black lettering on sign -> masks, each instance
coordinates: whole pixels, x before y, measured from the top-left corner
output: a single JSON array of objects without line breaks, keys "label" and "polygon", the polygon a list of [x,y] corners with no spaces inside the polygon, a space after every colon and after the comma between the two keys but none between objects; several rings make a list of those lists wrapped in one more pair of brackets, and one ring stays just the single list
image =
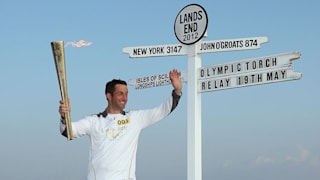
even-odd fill
[{"label": "black lettering on sign", "polygon": [[184,27],[184,34],[195,32],[198,30],[198,25],[195,21],[194,23],[185,24]]},{"label": "black lettering on sign", "polygon": [[197,39],[199,38],[198,27],[198,23],[196,22],[203,19],[203,13],[205,13],[204,11],[200,10],[196,11],[183,14],[180,14],[179,18],[180,22],[178,23],[183,24],[183,33],[184,33],[183,37],[183,41],[187,41]]},{"label": "black lettering on sign", "polygon": [[147,51],[147,48],[135,48],[137,49],[133,49],[133,55],[145,55]]},{"label": "black lettering on sign", "polygon": [[177,46],[167,46],[167,51],[166,51],[168,54],[173,53],[179,53],[181,51],[182,47],[181,45]]},{"label": "black lettering on sign", "polygon": [[246,85],[258,83],[262,82],[262,73],[254,73],[256,74],[251,74],[242,76],[238,76],[236,80],[237,80],[236,84],[237,86]]},{"label": "black lettering on sign", "polygon": [[141,77],[143,78],[138,78],[136,79],[136,83],[144,83],[149,81],[149,77]]},{"label": "black lettering on sign", "polygon": [[171,84],[171,83],[170,79],[165,79],[157,81],[155,86],[157,87],[158,86],[162,86],[166,85]]},{"label": "black lettering on sign", "polygon": [[192,22],[199,20],[203,19],[202,18],[203,11],[201,10],[197,11],[199,12],[194,11],[196,12],[187,13],[182,15],[180,15],[180,24]]},{"label": "black lettering on sign", "polygon": [[153,48],[149,48],[149,53],[152,54],[164,54],[164,47],[151,47]]},{"label": "black lettering on sign", "polygon": [[285,70],[279,70],[277,71],[268,72],[267,75],[267,81],[277,80],[281,80],[287,78],[287,71]]},{"label": "black lettering on sign", "polygon": [[245,47],[254,47],[258,46],[258,44],[257,39],[249,39],[251,40],[246,40],[245,43]]},{"label": "black lettering on sign", "polygon": [[169,78],[168,74],[162,74],[158,75],[158,77],[159,80],[165,79],[169,79]]},{"label": "black lettering on sign", "polygon": [[149,82],[141,83],[136,83],[135,88],[136,89],[141,89],[155,87],[155,82],[153,81]]},{"label": "black lettering on sign", "polygon": [[201,43],[200,48],[200,50],[208,50],[223,49],[238,48],[242,48],[243,46],[243,40],[237,40],[235,41],[222,41],[207,43],[208,42]]},{"label": "black lettering on sign", "polygon": [[231,87],[231,85],[230,78],[225,78],[227,79],[216,79],[207,81],[203,81],[201,84],[201,90],[204,91],[209,90],[220,89],[224,88]]},{"label": "black lettering on sign", "polygon": [[188,41],[194,39],[198,39],[199,37],[199,36],[198,32],[193,32],[195,33],[184,34],[183,37],[183,41]]},{"label": "black lettering on sign", "polygon": [[248,71],[249,70],[254,70],[259,69],[272,67],[277,66],[277,57],[269,57],[267,58],[258,60],[254,60],[248,61],[244,63],[244,70]]}]

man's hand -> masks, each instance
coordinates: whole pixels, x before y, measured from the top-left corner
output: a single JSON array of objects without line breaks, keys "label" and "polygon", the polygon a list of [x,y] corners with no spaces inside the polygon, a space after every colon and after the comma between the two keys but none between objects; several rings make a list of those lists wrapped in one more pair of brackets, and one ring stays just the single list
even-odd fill
[{"label": "man's hand", "polygon": [[63,120],[65,118],[65,114],[68,112],[70,112],[70,107],[67,106],[64,102],[65,101],[60,100],[59,103],[60,103],[59,110],[60,115]]},{"label": "man's hand", "polygon": [[171,82],[176,94],[180,96],[182,91],[182,84],[180,78],[181,74],[182,73],[175,69],[171,70],[169,73],[169,77],[171,81]]}]

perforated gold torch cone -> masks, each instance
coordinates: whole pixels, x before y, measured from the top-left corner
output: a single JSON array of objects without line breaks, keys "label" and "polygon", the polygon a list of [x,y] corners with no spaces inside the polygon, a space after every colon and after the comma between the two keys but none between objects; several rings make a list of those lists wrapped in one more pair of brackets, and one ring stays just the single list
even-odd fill
[{"label": "perforated gold torch cone", "polygon": [[[62,41],[57,41],[55,42],[51,42],[51,45],[53,53],[56,70],[58,78],[59,85],[61,96],[62,101],[67,105],[69,106],[67,86],[66,71],[65,59],[64,52],[64,42]],[[68,140],[72,140],[73,138],[72,132],[71,119],[70,112],[69,112],[65,114],[66,127],[67,133],[67,138]]]}]

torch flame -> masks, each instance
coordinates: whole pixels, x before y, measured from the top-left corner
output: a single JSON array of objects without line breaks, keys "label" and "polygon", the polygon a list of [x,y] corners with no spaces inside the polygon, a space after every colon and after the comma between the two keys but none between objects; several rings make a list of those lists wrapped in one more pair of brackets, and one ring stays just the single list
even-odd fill
[{"label": "torch flame", "polygon": [[65,46],[66,47],[70,45],[74,47],[78,47],[77,48],[85,46],[90,46],[94,43],[90,42],[86,42],[85,40],[80,40],[77,42],[67,42]]}]

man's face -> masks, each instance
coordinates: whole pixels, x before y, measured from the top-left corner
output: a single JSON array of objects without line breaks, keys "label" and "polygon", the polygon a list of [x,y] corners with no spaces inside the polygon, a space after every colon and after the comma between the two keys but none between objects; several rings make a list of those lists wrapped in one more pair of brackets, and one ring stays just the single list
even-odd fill
[{"label": "man's face", "polygon": [[117,110],[121,112],[125,107],[128,99],[128,90],[126,85],[118,84],[116,85],[115,86],[115,90],[111,96],[111,94],[108,96],[110,99],[109,105],[115,110]]}]

